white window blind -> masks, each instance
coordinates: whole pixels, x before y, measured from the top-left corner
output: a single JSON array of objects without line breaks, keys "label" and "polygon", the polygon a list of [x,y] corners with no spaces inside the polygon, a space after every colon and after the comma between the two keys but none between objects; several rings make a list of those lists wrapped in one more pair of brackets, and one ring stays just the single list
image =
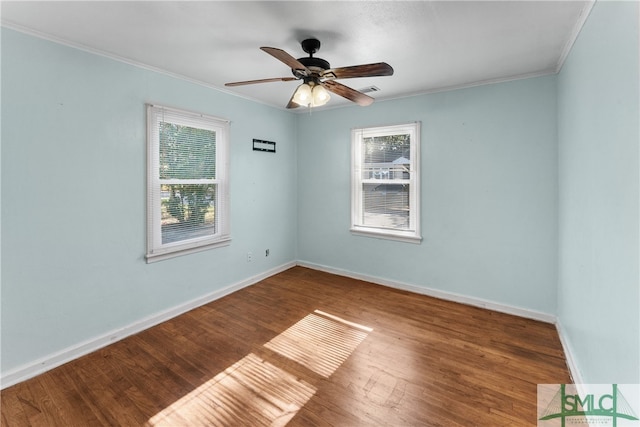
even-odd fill
[{"label": "white window blind", "polygon": [[352,224],[351,229],[353,233],[413,242],[420,242],[419,193],[419,169],[420,127],[418,122],[400,125],[358,129],[352,130]]},{"label": "white window blind", "polygon": [[228,121],[205,115],[159,106],[147,105],[148,130],[147,229],[147,262],[228,244],[230,240],[229,228],[228,161],[228,151],[229,125]]}]

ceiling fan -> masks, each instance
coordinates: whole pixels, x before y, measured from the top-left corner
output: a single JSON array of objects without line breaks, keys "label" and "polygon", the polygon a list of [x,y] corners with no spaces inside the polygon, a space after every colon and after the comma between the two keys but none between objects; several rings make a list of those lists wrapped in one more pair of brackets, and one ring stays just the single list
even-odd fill
[{"label": "ceiling fan", "polygon": [[316,107],[325,104],[330,98],[328,91],[332,92],[362,106],[370,105],[374,101],[372,97],[335,81],[341,79],[364,77],[385,76],[393,75],[393,68],[388,64],[383,62],[336,68],[331,68],[328,61],[312,56],[320,49],[320,41],[312,38],[301,41],[302,50],[310,56],[296,59],[283,50],[271,47],[261,47],[260,49],[274,57],[290,67],[294,77],[288,77],[272,78],[226,83],[225,86],[236,86],[279,81],[303,80],[302,84],[298,87],[285,108],[296,108],[300,106]]}]

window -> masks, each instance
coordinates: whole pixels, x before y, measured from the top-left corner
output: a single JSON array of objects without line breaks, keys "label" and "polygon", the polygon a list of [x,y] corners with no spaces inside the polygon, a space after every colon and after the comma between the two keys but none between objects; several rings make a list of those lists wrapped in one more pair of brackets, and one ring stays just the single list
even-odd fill
[{"label": "window", "polygon": [[147,189],[147,263],[175,256],[229,244],[228,159],[229,122],[213,117],[148,104],[147,109],[148,168]]},{"label": "window", "polygon": [[420,124],[416,123],[372,128],[356,129],[352,130],[352,223],[351,230],[354,234],[358,234],[417,243],[421,242],[419,208],[419,194]]}]

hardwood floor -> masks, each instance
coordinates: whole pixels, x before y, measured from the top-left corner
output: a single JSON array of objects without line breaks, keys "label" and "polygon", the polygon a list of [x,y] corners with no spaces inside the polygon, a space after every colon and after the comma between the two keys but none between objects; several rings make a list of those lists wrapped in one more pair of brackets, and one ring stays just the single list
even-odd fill
[{"label": "hardwood floor", "polygon": [[535,426],[537,383],[571,383],[558,335],[553,325],[392,289],[300,267],[294,268],[29,380],[1,391],[2,426],[183,426],[210,425],[341,426]]}]

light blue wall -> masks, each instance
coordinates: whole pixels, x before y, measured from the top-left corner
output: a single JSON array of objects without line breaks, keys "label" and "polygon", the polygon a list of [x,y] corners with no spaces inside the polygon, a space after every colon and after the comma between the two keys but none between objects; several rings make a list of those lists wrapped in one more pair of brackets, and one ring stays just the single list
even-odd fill
[{"label": "light blue wall", "polygon": [[[298,258],[303,261],[351,272],[464,295],[550,314],[556,311],[557,245],[557,215],[556,76],[537,78],[376,103],[366,108],[357,107],[337,109],[303,115],[299,117],[298,178],[299,205]],[[350,130],[354,127],[401,123],[409,121],[422,121],[422,166],[421,197],[423,242],[419,245],[350,235]]]},{"label": "light blue wall", "polygon": [[[295,260],[296,230],[296,172],[295,115],[178,79],[3,29],[2,34],[2,340],[2,373],[152,315]],[[231,120],[231,214],[232,240],[231,246],[151,264],[144,263],[146,236],[145,217],[146,195],[145,106],[146,101],[206,113]],[[251,151],[252,137],[278,142],[276,155]],[[247,263],[246,252],[254,251],[254,262]],[[264,249],[270,248],[270,257],[264,258]]]},{"label": "light blue wall", "polygon": [[588,383],[640,383],[639,240],[639,133],[638,2],[599,2],[595,5],[559,76],[558,90],[559,128],[559,318],[583,380]]}]

